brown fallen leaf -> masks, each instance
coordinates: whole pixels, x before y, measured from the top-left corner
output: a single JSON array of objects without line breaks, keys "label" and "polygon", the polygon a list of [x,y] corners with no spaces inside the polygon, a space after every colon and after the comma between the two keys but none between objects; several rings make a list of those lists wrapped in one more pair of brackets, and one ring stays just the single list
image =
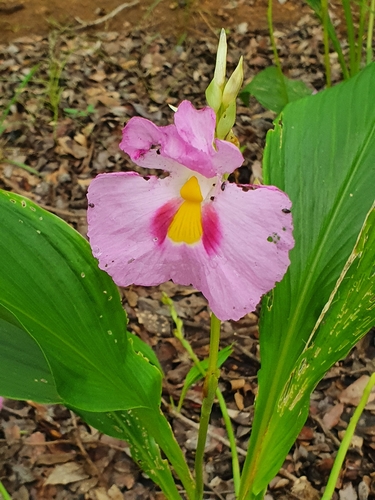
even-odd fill
[{"label": "brown fallen leaf", "polygon": [[310,441],[312,440],[314,436],[314,432],[312,428],[308,426],[304,426],[301,431],[298,437],[298,440],[305,441]]},{"label": "brown fallen leaf", "polygon": [[[363,375],[353,383],[346,388],[341,393],[339,397],[339,402],[349,404],[354,406],[358,406],[364,390],[370,378],[368,375]],[[375,387],[371,393],[368,402],[371,402],[375,400]]]},{"label": "brown fallen leaf", "polygon": [[351,482],[346,484],[345,484],[343,488],[339,491],[339,496],[340,500],[357,500],[358,496]]},{"label": "brown fallen leaf", "polygon": [[344,409],[344,405],[342,403],[338,403],[329,410],[324,416],[322,420],[326,428],[330,430],[331,429],[337,425],[339,421]]},{"label": "brown fallen leaf", "polygon": [[243,395],[239,392],[238,391],[234,394],[234,398],[238,409],[241,411],[244,409],[244,400]]},{"label": "brown fallen leaf", "polygon": [[234,391],[236,391],[244,387],[245,385],[245,379],[234,379],[230,381],[231,385],[231,389]]},{"label": "brown fallen leaf", "polygon": [[89,475],[84,471],[83,466],[77,463],[73,462],[69,462],[64,464],[56,466],[46,480],[44,485],[53,485],[62,484],[64,485],[78,481],[89,478]]},{"label": "brown fallen leaf", "polygon": [[108,75],[102,70],[100,70],[95,73],[89,76],[90,80],[92,80],[100,83],[101,82],[108,78]]},{"label": "brown fallen leaf", "polygon": [[76,458],[76,453],[74,452],[61,452],[57,453],[44,453],[40,455],[39,456],[36,462],[37,465],[53,465],[65,463],[70,462]]},{"label": "brown fallen leaf", "polygon": [[320,495],[319,491],[314,488],[304,475],[303,477],[298,478],[296,482],[292,485],[292,491],[293,495],[302,500],[320,500]]},{"label": "brown fallen leaf", "polygon": [[108,491],[108,495],[111,500],[123,500],[123,495],[119,488],[118,488],[114,483]]},{"label": "brown fallen leaf", "polygon": [[58,145],[56,149],[57,154],[62,154],[60,155],[68,154],[72,155],[75,159],[81,159],[86,157],[88,153],[88,149],[84,146],[80,145],[68,136],[58,138]]}]

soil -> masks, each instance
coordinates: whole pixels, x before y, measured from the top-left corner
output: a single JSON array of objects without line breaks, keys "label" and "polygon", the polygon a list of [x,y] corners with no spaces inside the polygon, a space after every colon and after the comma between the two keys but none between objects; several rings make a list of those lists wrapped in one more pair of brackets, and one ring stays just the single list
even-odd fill
[{"label": "soil", "polygon": [[[267,30],[266,14],[267,4],[266,0],[230,0],[226,2],[219,0],[177,0],[139,0],[136,4],[125,9],[119,14],[100,25],[100,30],[115,31],[120,32],[130,26],[134,29],[141,28],[151,33],[159,33],[163,36],[174,36],[177,40],[188,33],[197,37],[211,31],[215,36],[218,28],[234,28],[241,23],[247,22],[249,30]],[[87,23],[106,15],[122,3],[118,0],[63,0],[1,0],[0,5],[0,42],[4,42],[30,34],[30,33],[44,35],[54,26],[77,26],[77,17]],[[291,26],[299,20],[302,14],[310,10],[299,0],[289,0],[285,5],[275,1],[274,15],[276,26]],[[138,0],[129,0],[128,5]]]},{"label": "soil", "polygon": [[[0,108],[4,109],[12,98],[21,78],[38,62],[37,74],[19,95],[6,120],[6,127],[0,139],[0,187],[26,196],[62,218],[86,236],[86,192],[91,179],[101,172],[138,170],[118,149],[123,123],[135,115],[151,119],[159,125],[171,122],[170,104],[176,105],[186,97],[197,106],[204,105],[204,91],[213,74],[218,28],[230,28],[228,56],[230,70],[244,54],[246,82],[262,69],[272,64],[272,54],[267,29],[265,0],[180,2],[143,0],[96,27],[81,28],[75,17],[87,22],[98,19],[119,5],[119,1],[83,1],[3,0],[0,5]],[[0,415],[0,479],[15,500],[113,500],[162,499],[160,492],[139,470],[130,459],[126,443],[100,435],[62,407],[6,400]],[[333,367],[312,395],[309,418],[279,473],[269,486],[266,500],[313,499],[320,498],[337,450],[365,376],[373,372],[374,332],[370,332],[345,360]],[[172,333],[173,323],[161,300],[163,290],[175,301],[178,313],[184,322],[186,337],[200,358],[207,356],[209,317],[204,298],[194,290],[169,283],[156,287],[133,287],[121,290],[124,306],[129,316],[129,329],[151,345],[159,357],[165,373],[163,399],[178,401],[183,380],[192,363]],[[251,428],[259,365],[257,311],[236,322],[224,322],[221,347],[236,341],[233,353],[221,369],[220,387],[230,411],[242,462]],[[325,86],[321,31],[318,23],[301,2],[288,0],[284,6],[274,1],[276,34],[283,69],[290,77],[303,79],[312,89],[318,90]],[[343,500],[375,498],[375,404],[370,403],[364,413],[338,483],[336,496]],[[235,182],[246,183],[262,178],[261,163],[266,133],[271,127],[275,115],[251,100],[249,108],[239,103],[235,133],[245,148],[245,163],[230,179]],[[219,408],[215,404],[211,430],[216,434],[208,443],[205,474],[206,499],[234,500],[230,458]],[[189,465],[193,464],[197,422],[202,400],[202,384],[197,384],[188,393],[180,416],[166,403],[163,408],[170,420]],[[333,81],[340,81],[339,67],[333,66]],[[19,167],[16,163],[33,168],[38,176]],[[47,17],[62,26],[53,31]]]}]

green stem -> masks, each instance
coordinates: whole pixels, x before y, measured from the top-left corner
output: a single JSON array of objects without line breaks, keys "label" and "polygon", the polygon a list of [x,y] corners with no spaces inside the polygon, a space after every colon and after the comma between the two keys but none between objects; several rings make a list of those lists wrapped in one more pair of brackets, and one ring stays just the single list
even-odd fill
[{"label": "green stem", "polygon": [[324,53],[324,58],[326,73],[326,81],[327,87],[331,87],[331,70],[329,54],[329,32],[328,27],[329,21],[328,4],[328,0],[321,0],[322,15],[323,31]]},{"label": "green stem", "polygon": [[[240,484],[240,470],[235,436],[234,433],[233,428],[224,398],[218,387],[216,390],[216,394],[225,425],[231,450],[232,466],[232,471],[235,494],[238,496]],[[185,339],[179,338],[185,348],[188,352],[195,365],[205,378],[206,373],[190,345]],[[177,409],[178,413],[181,409],[181,405],[182,401],[180,401]]]},{"label": "green stem", "polygon": [[218,387],[216,393],[216,394],[225,424],[229,442],[230,442],[231,453],[232,463],[232,472],[235,494],[236,499],[239,495],[240,483],[240,470],[237,450],[235,437],[232,424],[228,412],[224,398]]},{"label": "green stem", "polygon": [[372,42],[373,34],[374,22],[375,0],[371,0],[368,25],[367,37],[366,48],[366,65],[370,64],[372,61],[373,57]]},{"label": "green stem", "polygon": [[1,481],[0,482],[0,493],[3,499],[4,500],[12,500],[11,497],[6,490]]},{"label": "green stem", "polygon": [[[343,75],[345,80],[349,78],[349,74],[342,49],[334,27],[331,20],[328,15],[327,27],[328,35],[332,42],[334,50],[337,52],[339,61]],[[323,15],[321,7],[321,2],[316,2],[311,3],[309,2],[310,7],[313,9],[323,26]]]},{"label": "green stem", "polygon": [[333,46],[334,49],[338,55],[338,59],[340,64],[343,75],[344,80],[346,80],[350,77],[348,68],[347,68],[343,52],[341,48],[340,42],[336,34],[335,29],[329,17],[328,18],[328,30],[329,38],[331,39]]},{"label": "green stem", "polygon": [[[225,424],[229,442],[230,443],[232,462],[232,471],[235,493],[238,497],[240,484],[240,470],[235,436],[224,398],[218,387],[216,390],[216,394]],[[162,302],[169,306],[170,312],[173,320],[176,326],[174,330],[174,335],[181,343],[200,372],[203,377],[206,377],[207,372],[206,372],[192,348],[190,344],[184,337],[182,320],[178,316],[172,300],[164,293],[163,294]],[[180,413],[183,400],[181,397],[176,411]],[[228,178],[229,174],[223,177]]]},{"label": "green stem", "polygon": [[19,162],[6,158],[0,158],[0,159],[3,163],[7,163],[23,169],[39,177],[42,177],[41,173],[39,172],[33,168],[23,163]]},{"label": "green stem", "polygon": [[365,24],[367,10],[368,8],[367,4],[369,0],[361,0],[360,11],[358,31],[357,48],[355,73],[359,72],[361,67],[362,53]]},{"label": "green stem", "polygon": [[211,319],[211,329],[210,340],[209,361],[208,368],[204,384],[204,398],[202,404],[200,424],[198,436],[198,440],[195,461],[195,468],[196,490],[195,500],[201,500],[203,497],[203,460],[209,421],[218,383],[219,370],[217,369],[220,337],[220,330],[221,322],[212,312]]},{"label": "green stem", "polygon": [[356,428],[358,422],[365,407],[371,392],[375,384],[375,373],[373,373],[370,378],[363,392],[363,394],[359,404],[354,413],[347,428],[343,439],[340,446],[325,490],[321,500],[331,500],[344,460]]},{"label": "green stem", "polygon": [[274,56],[275,64],[278,70],[281,88],[285,102],[288,103],[289,101],[287,89],[284,77],[282,70],[280,59],[278,53],[274,35],[273,22],[273,0],[268,0],[267,18],[271,44]]},{"label": "green stem", "polygon": [[352,14],[350,6],[350,0],[342,0],[347,29],[349,48],[349,59],[350,77],[354,76],[356,72],[356,46],[355,41],[354,28]]}]

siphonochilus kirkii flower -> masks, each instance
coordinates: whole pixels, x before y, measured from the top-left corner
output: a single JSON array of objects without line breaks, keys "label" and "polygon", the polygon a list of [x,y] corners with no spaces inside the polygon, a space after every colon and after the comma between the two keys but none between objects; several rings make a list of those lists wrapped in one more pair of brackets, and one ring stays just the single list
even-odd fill
[{"label": "siphonochilus kirkii flower", "polygon": [[136,165],[146,168],[162,170],[170,174],[163,178],[152,176],[145,178],[134,172],[100,174],[91,183],[88,193],[88,235],[94,256],[99,260],[99,267],[109,273],[118,285],[125,286],[132,284],[151,286],[171,280],[182,285],[192,285],[203,293],[216,316],[222,320],[237,320],[255,308],[261,296],[281,280],[289,264],[288,252],[294,245],[292,231],[291,202],[285,193],[272,186],[240,186],[224,181],[223,174],[232,172],[243,163],[243,157],[238,148],[229,142],[215,138],[216,113],[208,107],[197,111],[189,101],[182,101],[174,116],[174,124],[160,127],[143,118],[133,117],[124,128],[120,148],[127,153]]}]

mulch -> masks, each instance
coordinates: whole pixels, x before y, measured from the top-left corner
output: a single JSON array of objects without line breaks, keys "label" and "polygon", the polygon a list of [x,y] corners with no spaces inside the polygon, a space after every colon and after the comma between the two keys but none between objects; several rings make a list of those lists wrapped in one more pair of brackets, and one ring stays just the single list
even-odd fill
[{"label": "mulch", "polygon": [[[210,32],[199,40],[189,36],[178,46],[173,39],[132,29],[130,25],[122,32],[76,33],[72,31],[51,32],[49,37],[27,36],[0,46],[0,108],[5,109],[22,79],[36,63],[39,67],[34,77],[20,93],[5,122],[6,127],[0,138],[0,187],[26,196],[65,220],[82,234],[86,236],[86,194],[89,183],[97,173],[133,170],[146,173],[129,161],[118,149],[124,122],[134,115],[148,118],[160,125],[170,123],[173,114],[168,105],[176,106],[182,99],[189,99],[198,107],[204,105],[204,91],[212,77],[215,60],[216,40]],[[6,400],[0,415],[0,478],[14,500],[73,499],[108,500],[162,499],[163,495],[133,463],[126,443],[99,434],[61,406],[44,406],[33,403]],[[165,371],[163,391],[164,406],[189,465],[193,464],[203,387],[199,382],[188,393],[180,416],[166,402],[178,401],[184,378],[192,364],[180,343],[173,335],[173,326],[168,308],[161,301],[164,291],[174,300],[178,315],[183,319],[186,336],[200,359],[208,354],[209,318],[205,299],[194,289],[166,283],[158,287],[132,287],[121,291],[131,330],[154,348]],[[339,444],[368,374],[373,371],[374,337],[373,331],[360,342],[347,359],[335,365],[313,393],[309,418],[278,475],[270,484],[266,499],[319,499]],[[224,323],[221,347],[234,343],[234,352],[222,367],[220,384],[234,426],[242,462],[250,433],[260,363],[258,344],[258,312],[253,312],[240,321]],[[279,29],[275,32],[285,75],[304,80],[314,91],[324,87],[321,28],[313,16],[305,15],[293,28]],[[337,486],[340,500],[375,498],[375,402],[370,402],[365,410]],[[235,132],[245,149],[245,163],[230,179],[235,182],[246,183],[262,178],[261,163],[266,134],[275,116],[252,99],[248,108],[239,103]],[[215,404],[207,446],[205,472],[206,498],[234,500],[230,456],[220,411]],[[233,70],[240,56],[245,57],[245,83],[261,70],[273,63],[268,33],[262,30],[248,32],[246,23],[240,23],[229,37],[228,70]],[[333,81],[340,81],[339,66],[333,65]],[[19,167],[18,162],[37,170],[38,176]]]}]

